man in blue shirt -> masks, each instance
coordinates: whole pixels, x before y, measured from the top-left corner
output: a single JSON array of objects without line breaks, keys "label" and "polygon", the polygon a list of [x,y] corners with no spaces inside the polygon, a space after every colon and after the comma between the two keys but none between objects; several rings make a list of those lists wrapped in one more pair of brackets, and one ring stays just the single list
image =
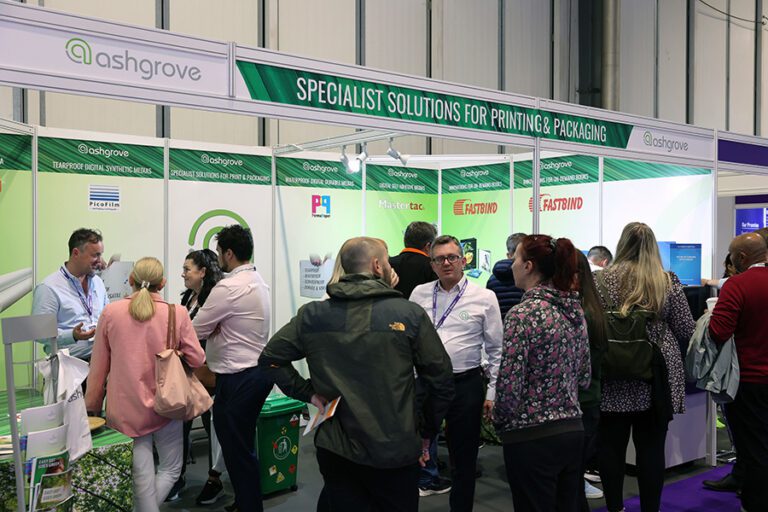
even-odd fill
[{"label": "man in blue shirt", "polygon": [[[100,314],[108,302],[106,290],[103,281],[94,273],[104,267],[102,256],[104,249],[101,233],[96,230],[82,228],[73,232],[69,239],[69,259],[55,272],[45,278],[34,290],[32,314],[54,313],[57,317],[58,333],[56,340],[59,348],[69,348],[71,355],[86,361],[90,360],[96,327]],[[44,344],[46,352],[50,351],[50,339],[37,340]]]}]

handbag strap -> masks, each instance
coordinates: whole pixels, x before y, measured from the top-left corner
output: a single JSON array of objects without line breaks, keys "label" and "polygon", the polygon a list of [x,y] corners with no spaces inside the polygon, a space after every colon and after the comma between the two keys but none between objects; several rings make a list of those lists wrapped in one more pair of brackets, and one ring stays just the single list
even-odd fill
[{"label": "handbag strap", "polygon": [[175,305],[168,303],[168,324],[166,342],[166,348],[175,350],[178,349],[178,340],[176,334],[175,309]]}]

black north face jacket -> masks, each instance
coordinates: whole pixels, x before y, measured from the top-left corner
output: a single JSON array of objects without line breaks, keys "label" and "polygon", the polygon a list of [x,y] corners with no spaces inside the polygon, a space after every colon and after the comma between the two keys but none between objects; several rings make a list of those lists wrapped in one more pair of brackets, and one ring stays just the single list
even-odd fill
[{"label": "black north face jacket", "polygon": [[[421,451],[421,440],[435,435],[454,395],[452,365],[439,337],[423,308],[403,298],[401,294],[370,274],[351,274],[341,278],[340,282],[328,286],[329,300],[312,302],[300,308],[296,316],[270,339],[259,360],[259,367],[268,368],[283,393],[308,403],[314,393],[329,399],[342,398],[334,417],[321,425],[315,438],[316,445],[354,462],[379,468],[396,468],[416,463]],[[416,409],[414,368],[428,389],[428,396],[421,412]],[[290,363],[305,357],[312,381],[302,378]]]}]

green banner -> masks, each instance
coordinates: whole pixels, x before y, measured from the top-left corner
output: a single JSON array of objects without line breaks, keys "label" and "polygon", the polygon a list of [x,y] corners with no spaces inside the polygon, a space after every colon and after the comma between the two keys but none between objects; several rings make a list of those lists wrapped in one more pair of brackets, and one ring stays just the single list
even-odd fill
[{"label": "green banner", "polygon": [[451,193],[474,192],[483,191],[506,190],[510,188],[510,163],[500,163],[493,164],[447,169],[442,171],[442,191],[444,194]]},{"label": "green banner", "polygon": [[712,170],[704,168],[691,167],[667,164],[605,158],[604,163],[603,178],[605,182],[612,181],[622,181],[642,179],[665,178],[680,176],[710,175]]},{"label": "green banner", "polygon": [[583,143],[609,147],[626,148],[632,125],[557,113],[536,109],[379,83],[237,60],[237,66],[253,100],[307,107],[455,127]]},{"label": "green banner", "polygon": [[278,158],[276,166],[277,176],[277,185],[283,186],[325,188],[335,189],[362,190],[362,172],[350,173],[341,162],[321,160],[311,160],[291,158]]},{"label": "green banner", "polygon": [[271,157],[259,155],[192,150],[171,148],[169,156],[169,176],[171,180],[247,184],[271,185]]},{"label": "green banner", "polygon": [[438,172],[432,169],[404,168],[370,164],[366,166],[366,189],[372,191],[413,193],[424,194],[437,194],[438,182]]},{"label": "green banner", "polygon": [[[570,156],[542,159],[540,167],[541,187],[594,183],[599,182],[599,161],[597,157],[581,155],[572,155]],[[532,161],[523,161],[514,163],[514,189],[532,188]]]},{"label": "green banner", "polygon": [[38,168],[40,172],[147,178],[156,179],[164,179],[163,147],[91,141],[86,140],[40,137],[38,141]]},{"label": "green banner", "polygon": [[32,170],[32,136],[20,134],[6,134],[0,134],[0,170]]}]

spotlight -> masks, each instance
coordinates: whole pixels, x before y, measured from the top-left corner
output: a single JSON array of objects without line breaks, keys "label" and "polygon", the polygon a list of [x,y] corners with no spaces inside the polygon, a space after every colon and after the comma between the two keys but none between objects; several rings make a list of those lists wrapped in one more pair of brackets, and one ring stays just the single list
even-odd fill
[{"label": "spotlight", "polygon": [[394,159],[399,160],[403,166],[407,166],[408,155],[404,155],[392,147],[393,138],[389,138],[389,146],[387,151],[387,155]]},{"label": "spotlight", "polygon": [[340,159],[341,163],[344,165],[348,172],[352,172],[351,168],[351,164],[349,158],[346,154],[346,146],[342,146],[342,153]]}]

